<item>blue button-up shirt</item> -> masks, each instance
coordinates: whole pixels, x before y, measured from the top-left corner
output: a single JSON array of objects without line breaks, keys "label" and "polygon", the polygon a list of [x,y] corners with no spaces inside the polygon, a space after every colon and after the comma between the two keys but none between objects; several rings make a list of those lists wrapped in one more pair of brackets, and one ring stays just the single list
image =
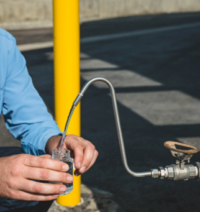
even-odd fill
[{"label": "blue button-up shirt", "polygon": [[21,140],[21,145],[23,149],[26,153],[37,155],[45,154],[45,147],[46,143],[51,136],[57,135],[61,133],[57,125],[50,114],[49,114],[45,105],[43,101],[36,90],[33,85],[32,80],[27,71],[26,62],[24,58],[16,46],[16,42],[12,35],[0,28],[0,115],[3,111],[7,128],[15,138]]}]

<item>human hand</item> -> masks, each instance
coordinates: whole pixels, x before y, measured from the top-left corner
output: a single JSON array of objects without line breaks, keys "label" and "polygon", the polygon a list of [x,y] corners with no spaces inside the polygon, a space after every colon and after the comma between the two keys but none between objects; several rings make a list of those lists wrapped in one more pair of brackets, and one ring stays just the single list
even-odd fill
[{"label": "human hand", "polygon": [[59,196],[60,193],[64,193],[67,188],[62,184],[54,184],[32,181],[35,180],[50,181],[55,182],[70,183],[73,181],[73,177],[69,174],[65,173],[69,168],[68,165],[62,162],[50,159],[50,155],[36,156],[25,154],[20,154],[7,157],[0,158],[0,196],[13,199],[31,201],[47,201],[55,199]]},{"label": "human hand", "polygon": [[[76,167],[75,175],[83,174],[85,172],[94,164],[98,156],[98,153],[93,144],[89,141],[81,137],[73,135],[67,135],[65,138],[65,140],[63,148],[70,149],[68,150],[73,150],[74,155],[74,159],[75,169]],[[51,138],[50,138],[46,145],[46,152],[49,154],[51,154],[53,150],[53,149],[60,148],[61,144],[61,140],[62,136],[55,136]]]}]

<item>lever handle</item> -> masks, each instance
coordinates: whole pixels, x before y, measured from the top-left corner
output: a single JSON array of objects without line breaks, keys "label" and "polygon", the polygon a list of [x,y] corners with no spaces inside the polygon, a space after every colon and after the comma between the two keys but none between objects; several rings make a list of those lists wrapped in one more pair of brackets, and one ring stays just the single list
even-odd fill
[{"label": "lever handle", "polygon": [[[177,142],[172,141],[168,141],[164,143],[164,146],[168,149],[175,152],[183,153],[189,155],[191,155],[197,153],[199,150],[195,147],[190,145]],[[176,146],[178,146],[187,147],[191,149],[187,150],[177,149]]]}]

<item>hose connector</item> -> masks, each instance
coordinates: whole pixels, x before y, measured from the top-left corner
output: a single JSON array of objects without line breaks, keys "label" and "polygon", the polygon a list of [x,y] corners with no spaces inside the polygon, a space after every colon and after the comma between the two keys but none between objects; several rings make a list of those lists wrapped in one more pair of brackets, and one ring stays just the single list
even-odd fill
[{"label": "hose connector", "polygon": [[83,96],[82,92],[81,94],[80,92],[73,103],[73,106],[77,106]]}]

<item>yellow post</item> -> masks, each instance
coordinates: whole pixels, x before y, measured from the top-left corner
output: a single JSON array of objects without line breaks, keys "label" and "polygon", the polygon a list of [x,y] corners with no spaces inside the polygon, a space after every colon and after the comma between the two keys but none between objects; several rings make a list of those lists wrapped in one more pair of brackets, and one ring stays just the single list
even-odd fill
[{"label": "yellow post", "polygon": [[[69,112],[73,102],[80,90],[80,43],[79,20],[79,0],[53,0],[53,9],[54,17],[53,15],[54,31],[54,75],[55,97],[55,118],[61,130],[63,131],[66,121]],[[80,187],[81,182],[81,178],[74,176],[73,191],[68,195],[59,196],[57,200],[58,204],[65,206],[74,206],[80,203],[81,194]],[[80,136],[80,104],[75,110],[69,125],[68,134],[74,134]]]}]

